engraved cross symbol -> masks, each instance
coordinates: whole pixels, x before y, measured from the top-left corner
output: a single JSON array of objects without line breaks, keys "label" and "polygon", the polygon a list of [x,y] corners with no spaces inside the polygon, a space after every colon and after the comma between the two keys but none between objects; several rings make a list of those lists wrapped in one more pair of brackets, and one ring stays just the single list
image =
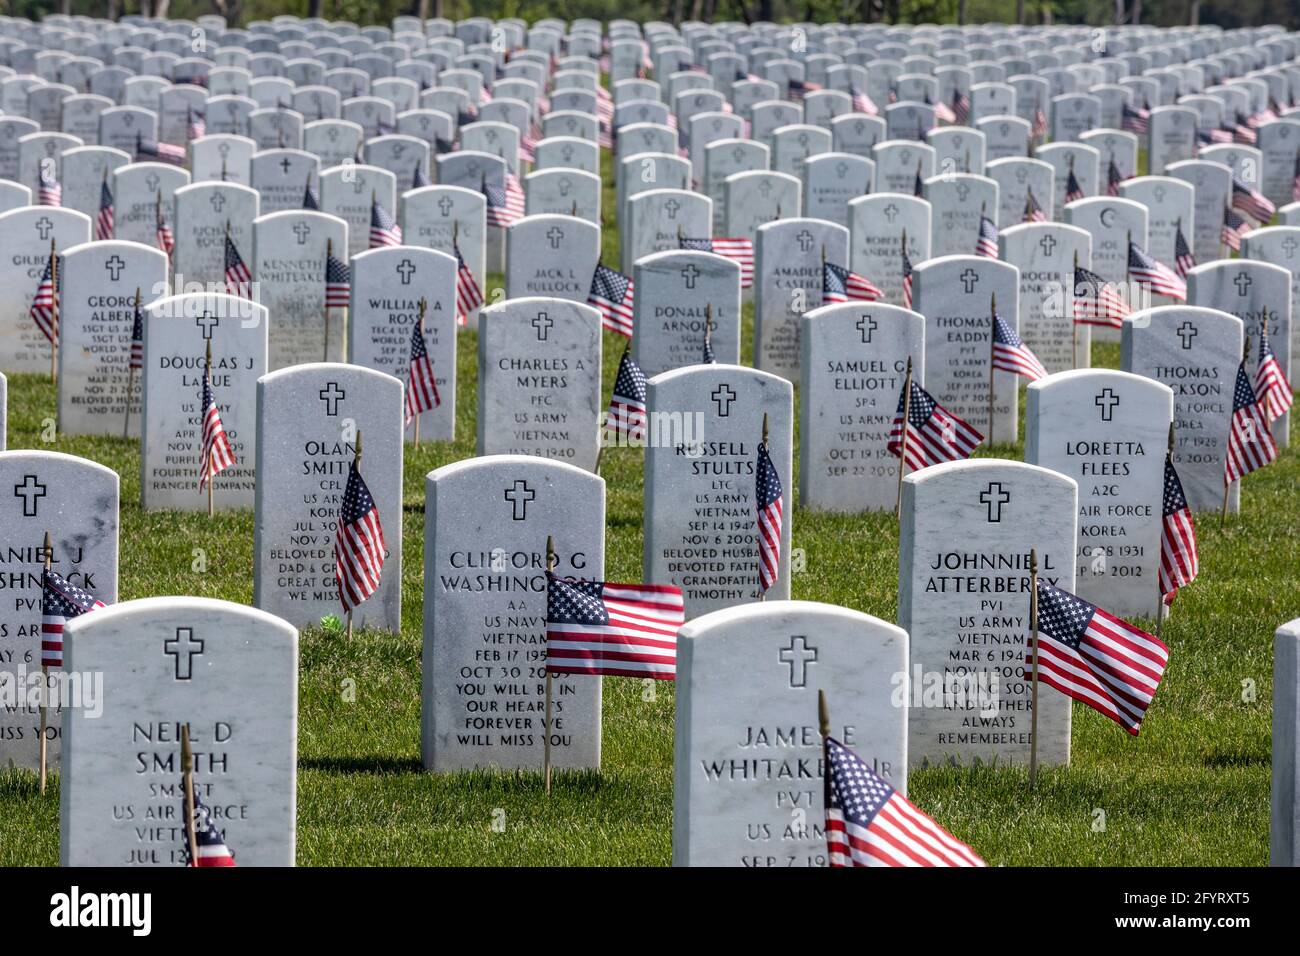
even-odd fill
[{"label": "engraved cross symbol", "polygon": [[540,312],[532,321],[531,323],[537,331],[538,341],[547,341],[549,329],[554,325],[554,320],[551,319],[546,312]]},{"label": "engraved cross symbol", "polygon": [[156,173],[150,173],[145,180],[147,188],[150,194],[156,194],[160,185],[160,179]]},{"label": "engraved cross symbol", "polygon": [[979,276],[972,268],[968,267],[959,277],[964,287],[964,291],[968,294],[973,293],[975,286],[979,280]]},{"label": "engraved cross symbol", "polygon": [[884,213],[888,221],[892,223],[898,214],[899,210],[897,206],[891,202],[891,203],[884,208]]},{"label": "engraved cross symbol", "polygon": [[164,653],[174,658],[175,679],[187,681],[193,678],[193,658],[204,654],[204,641],[193,638],[192,628],[177,627],[175,636],[164,641]]},{"label": "engraved cross symbol", "polygon": [[796,237],[802,251],[806,253],[811,249],[814,243],[814,237],[807,229],[803,229]]},{"label": "engraved cross symbol", "polygon": [[958,184],[956,191],[957,191],[960,202],[965,203],[969,197],[970,189],[969,185],[964,182]]},{"label": "engraved cross symbol", "polygon": [[327,415],[332,417],[338,415],[338,403],[345,398],[346,394],[345,390],[341,389],[336,382],[329,382],[326,388],[320,390],[319,394],[319,398],[327,404]]},{"label": "engraved cross symbol", "polygon": [[125,266],[125,261],[115,254],[105,262],[105,268],[110,274],[111,280],[115,282],[119,280],[122,270]]},{"label": "engraved cross symbol", "polygon": [[396,270],[400,276],[402,285],[409,285],[413,274],[416,270],[416,266],[411,262],[409,258],[404,258],[398,266]]},{"label": "engraved cross symbol", "polygon": [[1011,500],[1010,493],[1005,490],[1000,482],[991,482],[987,488],[979,495],[980,502],[986,504],[988,509],[988,522],[997,523],[1001,521],[1002,511],[1002,506]]},{"label": "engraved cross symbol", "polygon": [[220,214],[226,202],[226,199],[224,195],[218,192],[214,192],[210,197],[210,203],[216,213]]},{"label": "engraved cross symbol", "polygon": [[201,328],[204,340],[211,340],[213,329],[219,325],[219,318],[213,315],[209,312],[205,311],[202,315],[196,317],[195,321],[196,325]]},{"label": "engraved cross symbol", "polygon": [[779,660],[790,667],[789,683],[791,688],[801,688],[806,686],[807,666],[818,661],[818,652],[816,648],[808,645],[806,637],[802,635],[791,636],[789,645],[779,650]]},{"label": "engraved cross symbol", "polygon": [[664,204],[664,208],[667,213],[670,220],[675,220],[682,204],[674,198]]},{"label": "engraved cross symbol", "polygon": [[559,226],[554,226],[547,232],[546,236],[552,249],[558,249],[561,241],[564,239],[564,232]]},{"label": "engraved cross symbol", "polygon": [[863,344],[869,344],[872,340],[872,334],[878,326],[877,322],[872,316],[863,314],[856,324],[857,329],[861,332]]},{"label": "engraved cross symbol", "polygon": [[1045,256],[1051,256],[1057,241],[1054,237],[1049,234],[1042,237],[1039,242],[1040,248]]},{"label": "engraved cross symbol", "polygon": [[450,215],[451,210],[454,204],[451,198],[445,195],[439,199],[437,204],[443,217],[446,218]]},{"label": "engraved cross symbol", "polygon": [[773,188],[773,183],[768,179],[763,179],[757,188],[764,199],[769,197]]},{"label": "engraved cross symbol", "polygon": [[1300,245],[1294,237],[1289,236],[1281,243],[1288,259],[1293,258],[1298,245]]},{"label": "engraved cross symbol", "polygon": [[38,512],[38,499],[46,496],[46,486],[40,483],[35,476],[29,474],[24,477],[23,482],[14,486],[14,496],[23,499],[23,516],[28,517],[36,517]]},{"label": "engraved cross symbol", "polygon": [[1183,350],[1190,350],[1192,346],[1192,339],[1199,334],[1195,326],[1190,321],[1186,321],[1176,330],[1176,334],[1181,337]]},{"label": "engraved cross symbol", "polygon": [[526,481],[522,479],[516,479],[511,488],[505,490],[504,498],[513,505],[512,519],[518,521],[526,520],[527,503],[535,499],[536,491],[528,486]]},{"label": "engraved cross symbol", "polygon": [[47,217],[43,217],[35,223],[40,239],[44,240],[49,238],[49,234],[53,227],[53,223]]},{"label": "engraved cross symbol", "polygon": [[1242,297],[1246,296],[1253,281],[1247,272],[1243,268],[1236,276],[1233,281],[1237,287],[1238,295]]},{"label": "engraved cross symbol", "polygon": [[291,162],[287,156],[284,156],[279,164],[282,170],[282,175],[288,175],[289,172],[292,166]]},{"label": "engraved cross symbol", "polygon": [[292,228],[297,237],[299,245],[304,245],[311,232],[311,227],[304,222],[300,221]]},{"label": "engraved cross symbol", "polygon": [[736,400],[737,396],[727,383],[723,383],[710,395],[715,403],[719,417],[729,417],[731,404]]},{"label": "engraved cross symbol", "polygon": [[1120,404],[1120,398],[1107,386],[1102,393],[1096,396],[1095,403],[1101,410],[1101,416],[1103,421],[1113,421],[1113,409]]},{"label": "engraved cross symbol", "polygon": [[696,280],[700,274],[699,269],[692,264],[689,264],[681,270],[681,275],[685,281],[687,289],[694,289]]}]

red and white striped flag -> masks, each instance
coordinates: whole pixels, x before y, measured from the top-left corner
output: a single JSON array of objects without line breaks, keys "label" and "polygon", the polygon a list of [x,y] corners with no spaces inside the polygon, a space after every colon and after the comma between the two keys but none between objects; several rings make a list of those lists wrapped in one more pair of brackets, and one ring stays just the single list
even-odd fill
[{"label": "red and white striped flag", "polygon": [[756,516],[756,535],[759,553],[759,578],[761,591],[767,592],[778,580],[782,543],[783,491],[779,476],[769,455],[767,442],[760,442],[757,455],[755,504]]},{"label": "red and white striped flag", "polygon": [[836,868],[861,867],[985,867],[986,863],[966,844],[956,839],[886,782],[871,765],[833,737],[827,735],[824,739],[825,807],[825,827],[829,866]]},{"label": "red and white striped flag", "polygon": [[1075,270],[1074,281],[1074,323],[1122,329],[1124,318],[1131,314],[1132,309],[1114,285],[1105,281],[1101,276],[1079,265]]},{"label": "red and white striped flag", "polygon": [[859,301],[873,302],[882,299],[883,292],[868,279],[845,268],[823,260],[823,286],[822,301],[823,305]]},{"label": "red and white striped flag", "polygon": [[67,621],[106,605],[86,591],[72,584],[52,569],[44,569],[42,577],[42,654],[41,667],[61,667],[63,663],[63,630]]},{"label": "red and white striped flag", "polygon": [[156,233],[155,238],[157,247],[161,250],[170,258],[173,252],[175,245],[174,233],[166,220],[163,209],[161,195],[159,195],[156,206]]},{"label": "red and white striped flag", "polygon": [[709,252],[722,256],[738,263],[741,271],[741,289],[753,287],[754,251],[752,241],[746,238],[699,238],[682,236],[679,242],[680,249]]},{"label": "red and white striped flag", "polygon": [[1271,432],[1266,410],[1256,395],[1246,371],[1245,361],[1239,365],[1234,391],[1234,404],[1225,463],[1225,485],[1231,483],[1275,460],[1278,455],[1278,448]]},{"label": "red and white striped flag", "polygon": [[1152,293],[1161,294],[1185,301],[1187,296],[1186,282],[1170,268],[1147,254],[1135,242],[1129,241],[1128,272],[1131,277],[1143,285],[1148,287]]},{"label": "red and white striped flag", "polygon": [[1181,219],[1176,223],[1175,242],[1175,270],[1180,278],[1186,279],[1188,272],[1196,266],[1196,261],[1193,253],[1181,229]]},{"label": "red and white striped flag", "polygon": [[386,554],[386,546],[378,509],[359,471],[355,459],[350,464],[338,526],[334,550],[340,602],[345,612],[352,610],[378,590]]},{"label": "red and white striped flag", "polygon": [[631,355],[631,343],[625,346],[616,377],[606,421],[607,429],[616,439],[625,436],[634,441],[644,441],[647,424],[647,379]]},{"label": "red and white striped flag", "polygon": [[402,231],[392,216],[378,201],[376,196],[372,193],[372,203],[369,242],[370,249],[394,246],[400,246],[402,242]]},{"label": "red and white striped flag", "polygon": [[[193,795],[194,809],[195,840],[197,848],[197,859],[191,859],[188,843],[188,839],[182,839],[185,845],[184,852],[187,867],[205,868],[232,867],[236,866],[233,853],[226,844],[224,835],[214,824],[210,810],[202,802],[196,787]],[[182,821],[185,813],[185,801],[182,797]],[[183,827],[179,829],[183,835],[188,831]]]},{"label": "red and white striped flag", "polygon": [[1137,737],[1144,716],[1161,681],[1169,659],[1168,649],[1160,640],[1072,594],[1039,580],[1037,585],[1038,619],[1037,645],[1026,648],[1024,678],[1032,680],[1033,663],[1036,656],[1038,680],[1083,703],[1115,721],[1129,733]]},{"label": "red and white striped flag", "polygon": [[1230,208],[1225,208],[1220,240],[1222,244],[1234,251],[1240,251],[1242,238],[1245,233],[1251,231],[1251,227],[1243,217],[1239,215]]},{"label": "red and white striped flag", "polygon": [[52,253],[46,264],[30,307],[29,314],[33,321],[49,342],[53,343],[58,340],[59,330],[57,303],[57,292],[55,287],[54,272],[58,268],[57,254]]},{"label": "red and white striped flag", "polygon": [[1287,413],[1292,406],[1294,398],[1292,388],[1284,372],[1270,343],[1266,329],[1262,328],[1254,387],[1270,423]]},{"label": "red and white striped flag", "polygon": [[1023,219],[1022,222],[1043,222],[1047,221],[1047,217],[1043,209],[1037,200],[1031,187],[1027,191],[1027,196]]},{"label": "red and white striped flag", "polygon": [[51,160],[42,162],[40,167],[38,197],[38,205],[57,207],[62,207],[62,189],[54,162]]},{"label": "red and white striped flag", "polygon": [[99,209],[96,221],[96,228],[95,239],[100,240],[113,239],[115,225],[114,208],[114,196],[105,177],[101,185],[101,193]]},{"label": "red and white striped flag", "polygon": [[981,213],[979,224],[979,231],[974,255],[995,259],[999,259],[999,230],[989,217]]},{"label": "red and white striped flag", "polygon": [[224,253],[225,267],[224,274],[227,294],[247,299],[252,299],[252,280],[251,273],[239,252],[228,231],[225,237],[225,249]]},{"label": "red and white striped flag", "polygon": [[904,235],[901,245],[901,275],[903,304],[905,308],[912,309],[913,266],[906,248],[906,240]]},{"label": "red and white striped flag", "polygon": [[677,631],[684,622],[684,601],[680,588],[670,585],[632,584],[564,579],[548,572],[546,670],[553,674],[579,674],[675,680]]},{"label": "red and white striped flag", "polygon": [[471,312],[484,304],[484,299],[478,282],[472,270],[467,264],[461,253],[457,244],[453,242],[453,250],[457,260],[457,272],[456,317],[458,326],[466,326]]},{"label": "red and white striped flag", "polygon": [[1198,548],[1193,517],[1180,480],[1171,458],[1167,454],[1165,463],[1162,511],[1161,563],[1159,570],[1160,590],[1165,604],[1172,604],[1178,589],[1187,586],[1196,578],[1199,568]]},{"label": "red and white striped flag", "polygon": [[202,439],[200,459],[200,489],[204,488],[210,480],[223,471],[234,466],[237,460],[231,444],[225,431],[214,396],[209,365],[205,365],[201,393]]},{"label": "red and white striped flag", "polygon": [[1234,175],[1232,182],[1232,206],[1248,216],[1263,224],[1271,220],[1276,212],[1276,206],[1257,189],[1250,187]]},{"label": "red and white striped flag", "polygon": [[405,398],[405,423],[408,427],[423,411],[435,408],[440,404],[440,396],[437,388],[431,359],[429,355],[421,326],[421,320],[413,323],[412,337]]},{"label": "red and white striped flag", "polygon": [[331,253],[327,251],[327,257],[325,275],[325,308],[350,307],[350,266],[344,263]]},{"label": "red and white striped flag", "polygon": [[[949,412],[917,383],[913,380],[907,419],[906,453],[905,460],[908,467],[915,471],[934,464],[968,458],[985,437],[966,422]],[[903,417],[906,382],[900,394],[886,449],[896,457],[900,457],[903,438]]]},{"label": "red and white striped flag", "polygon": [[634,283],[632,279],[598,262],[594,272],[587,302],[601,312],[603,328],[629,338],[633,335],[634,302],[635,296]]},{"label": "red and white striped flag", "polygon": [[993,367],[1019,375],[1030,381],[1035,381],[1047,377],[1049,373],[1035,354],[1023,342],[1014,329],[998,315],[993,315],[993,337],[992,360]]},{"label": "red and white striped flag", "polygon": [[517,178],[508,171],[505,175],[505,187],[499,187],[483,182],[482,189],[486,199],[486,221],[489,226],[508,227],[525,215],[526,207],[525,196]]}]

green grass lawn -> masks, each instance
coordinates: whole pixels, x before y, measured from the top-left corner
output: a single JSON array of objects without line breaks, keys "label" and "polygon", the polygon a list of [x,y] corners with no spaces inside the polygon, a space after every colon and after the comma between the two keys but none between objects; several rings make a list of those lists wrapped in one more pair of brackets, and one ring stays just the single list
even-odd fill
[{"label": "green grass lawn", "polygon": [[[1163,634],[1172,651],[1171,666],[1137,740],[1082,705],[1075,705],[1072,764],[1042,771],[1032,793],[1020,768],[934,768],[910,774],[910,798],[996,865],[1265,865],[1268,858],[1272,634],[1277,625],[1300,614],[1296,543],[1300,538],[1300,456],[1290,450],[1280,462],[1245,480],[1242,512],[1221,529],[1216,516],[1200,520],[1201,577],[1181,595]],[[601,771],[560,775],[548,800],[538,774],[480,773],[434,776],[419,766],[424,476],[433,468],[474,455],[477,336],[465,333],[458,344],[457,442],[406,449],[402,633],[358,632],[352,641],[312,628],[301,635],[297,861],[304,865],[667,865],[671,854],[673,686],[657,681],[648,700],[640,680],[606,679]],[[9,378],[9,447],[56,450],[99,460],[122,475],[120,598],[182,593],[251,602],[253,513],[206,515],[140,511],[138,442],[74,437],[42,442],[43,421],[55,417],[55,393],[49,382],[29,375]],[[849,606],[892,621],[896,613],[897,525],[892,515],[830,516],[795,509],[792,544],[807,553],[807,570],[793,577],[793,597]],[[42,799],[31,772],[0,772],[0,864],[54,864],[58,861],[58,778]],[[608,484],[607,573],[611,580],[641,580],[642,452],[612,448],[601,468]],[[605,333],[604,394],[608,395],[625,340]],[[1094,346],[1094,365],[1118,367],[1118,346]],[[746,307],[742,361],[752,360],[752,314]],[[606,222],[605,262],[616,263],[617,234]],[[191,572],[195,547],[208,553],[206,573]],[[1022,458],[1019,445],[993,450],[999,457]],[[606,185],[605,209],[613,209],[612,185]]]}]

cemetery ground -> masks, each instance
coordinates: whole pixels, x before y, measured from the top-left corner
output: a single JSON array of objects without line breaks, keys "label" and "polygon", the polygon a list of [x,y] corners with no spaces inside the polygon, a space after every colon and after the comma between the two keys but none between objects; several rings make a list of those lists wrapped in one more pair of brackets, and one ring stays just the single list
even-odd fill
[{"label": "cemetery ground", "polygon": [[[1260,866],[1268,864],[1272,634],[1278,623],[1294,617],[1300,523],[1300,453],[1294,447],[1245,481],[1242,512],[1220,529],[1218,515],[1199,515],[1201,577],[1180,595],[1163,634],[1173,661],[1136,740],[1096,712],[1074,704],[1071,766],[1042,770],[1034,792],[1022,767],[916,769],[909,778],[911,799],[994,865],[1142,865]],[[671,860],[673,684],[606,678],[601,772],[559,772],[549,799],[538,773],[425,774],[419,762],[424,481],[431,469],[475,455],[476,335],[462,332],[458,344],[457,442],[406,448],[402,633],[358,631],[350,642],[336,626],[305,629],[300,650],[297,859],[300,865],[667,865]],[[113,438],[42,438],[56,405],[54,388],[45,377],[10,377],[9,447],[58,450],[102,462],[122,475],[120,600],[181,593],[252,602],[253,511],[207,515],[140,511],[139,442]],[[805,554],[805,569],[793,575],[793,598],[845,605],[893,622],[896,616],[898,527],[892,514],[822,515],[795,507],[792,546]],[[59,853],[59,777],[42,799],[33,772],[0,772],[0,865],[57,865]],[[642,580],[642,451],[611,448],[603,460],[608,506],[606,569],[609,580]],[[605,332],[603,396],[608,397],[625,340]],[[1094,345],[1093,365],[1119,367],[1118,345]],[[746,305],[741,361],[752,361],[752,307]],[[617,231],[606,222],[605,262],[617,262]],[[1021,460],[1022,444],[976,452]],[[604,209],[614,206],[606,156]]]}]

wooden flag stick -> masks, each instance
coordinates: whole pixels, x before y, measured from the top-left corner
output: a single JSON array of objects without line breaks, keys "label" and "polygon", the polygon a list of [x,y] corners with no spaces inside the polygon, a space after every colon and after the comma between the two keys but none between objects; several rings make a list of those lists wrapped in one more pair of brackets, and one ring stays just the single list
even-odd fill
[{"label": "wooden flag stick", "polygon": [[900,443],[899,466],[896,503],[896,518],[901,519],[901,497],[906,467],[906,456],[909,433],[909,423],[913,369],[912,358],[909,354],[903,393],[903,404]]},{"label": "wooden flag stick", "polygon": [[[1156,578],[1157,582],[1156,633],[1157,638],[1161,637],[1165,606],[1164,596],[1160,582],[1160,576],[1157,572]],[[1171,457],[1174,449],[1175,437],[1175,424],[1171,421],[1168,433],[1167,458]]]},{"label": "wooden flag stick", "polygon": [[198,867],[197,836],[195,822],[195,799],[193,775],[193,762],[189,723],[182,725],[182,764],[184,799],[186,818],[186,838],[190,856],[190,866]]},{"label": "wooden flag stick", "polygon": [[329,362],[329,324],[330,310],[328,292],[328,271],[330,258],[332,257],[332,239],[327,239],[327,257],[325,267],[326,283],[326,289],[324,311],[324,348],[323,361]]},{"label": "wooden flag stick", "polygon": [[706,303],[705,310],[704,349],[704,353],[707,354],[711,351],[711,336],[712,314],[711,303]]},{"label": "wooden flag stick", "polygon": [[1031,549],[1031,588],[1030,621],[1033,661],[1031,670],[1032,692],[1031,715],[1031,746],[1029,776],[1029,784],[1032,789],[1036,785],[1037,762],[1038,692],[1038,662],[1039,648],[1038,625],[1038,597],[1037,593],[1038,575],[1038,562],[1036,549]]},{"label": "wooden flag stick", "polygon": [[[207,483],[208,515],[210,519],[214,517],[215,510],[214,503],[214,487],[216,478],[216,474],[209,474]],[[205,377],[211,382],[211,370],[212,350],[211,341],[209,338],[206,342],[205,359]],[[207,471],[210,467],[210,462],[204,461],[201,466]],[[213,398],[214,406],[216,402],[214,392]]]},{"label": "wooden flag stick", "polygon": [[826,695],[824,690],[819,689],[818,694],[818,709],[819,729],[823,738],[830,736],[830,726],[828,706]]},{"label": "wooden flag stick", "polygon": [[[362,433],[359,427],[355,430],[354,451],[354,465],[359,473],[362,457]],[[350,640],[353,635],[353,609],[349,607],[346,617],[346,637]]]},{"label": "wooden flag stick", "polygon": [[[544,781],[545,793],[549,796],[551,789],[552,770],[551,765],[551,755],[552,691],[553,677],[548,665],[546,674],[545,695],[544,752]],[[553,536],[548,535],[546,545],[546,565],[548,573],[553,573],[558,564],[558,557],[555,551]]]},{"label": "wooden flag stick", "polygon": [[[128,385],[125,406],[123,438],[129,438],[129,427],[132,402],[136,379],[136,369],[134,363],[129,361]],[[141,303],[141,289],[137,287],[134,300],[134,309],[137,314]],[[133,352],[135,347],[133,334],[131,348]]]},{"label": "wooden flag stick", "polygon": [[994,445],[995,388],[995,363],[996,317],[996,293],[991,295],[990,330],[990,361],[988,411],[988,440],[990,448]]},{"label": "wooden flag stick", "polygon": [[[423,339],[425,327],[425,318],[427,310],[427,299],[422,296],[419,302],[417,320],[421,338]],[[415,414],[413,424],[414,432],[414,447],[418,449],[420,438],[420,414]],[[410,380],[409,369],[408,371],[408,385]]]},{"label": "wooden flag stick", "polygon": [[57,383],[57,364],[60,334],[60,307],[58,291],[58,261],[55,244],[55,240],[51,237],[50,250],[51,276],[52,285],[51,298],[52,324],[50,379],[52,383]]},{"label": "wooden flag stick", "polygon": [[[39,772],[39,789],[42,796],[46,792],[48,757],[48,742],[47,738],[48,726],[48,667],[44,662],[44,657],[42,653],[42,680],[40,700]],[[47,529],[44,538],[43,548],[44,568],[48,572],[52,567],[52,537]]]}]

